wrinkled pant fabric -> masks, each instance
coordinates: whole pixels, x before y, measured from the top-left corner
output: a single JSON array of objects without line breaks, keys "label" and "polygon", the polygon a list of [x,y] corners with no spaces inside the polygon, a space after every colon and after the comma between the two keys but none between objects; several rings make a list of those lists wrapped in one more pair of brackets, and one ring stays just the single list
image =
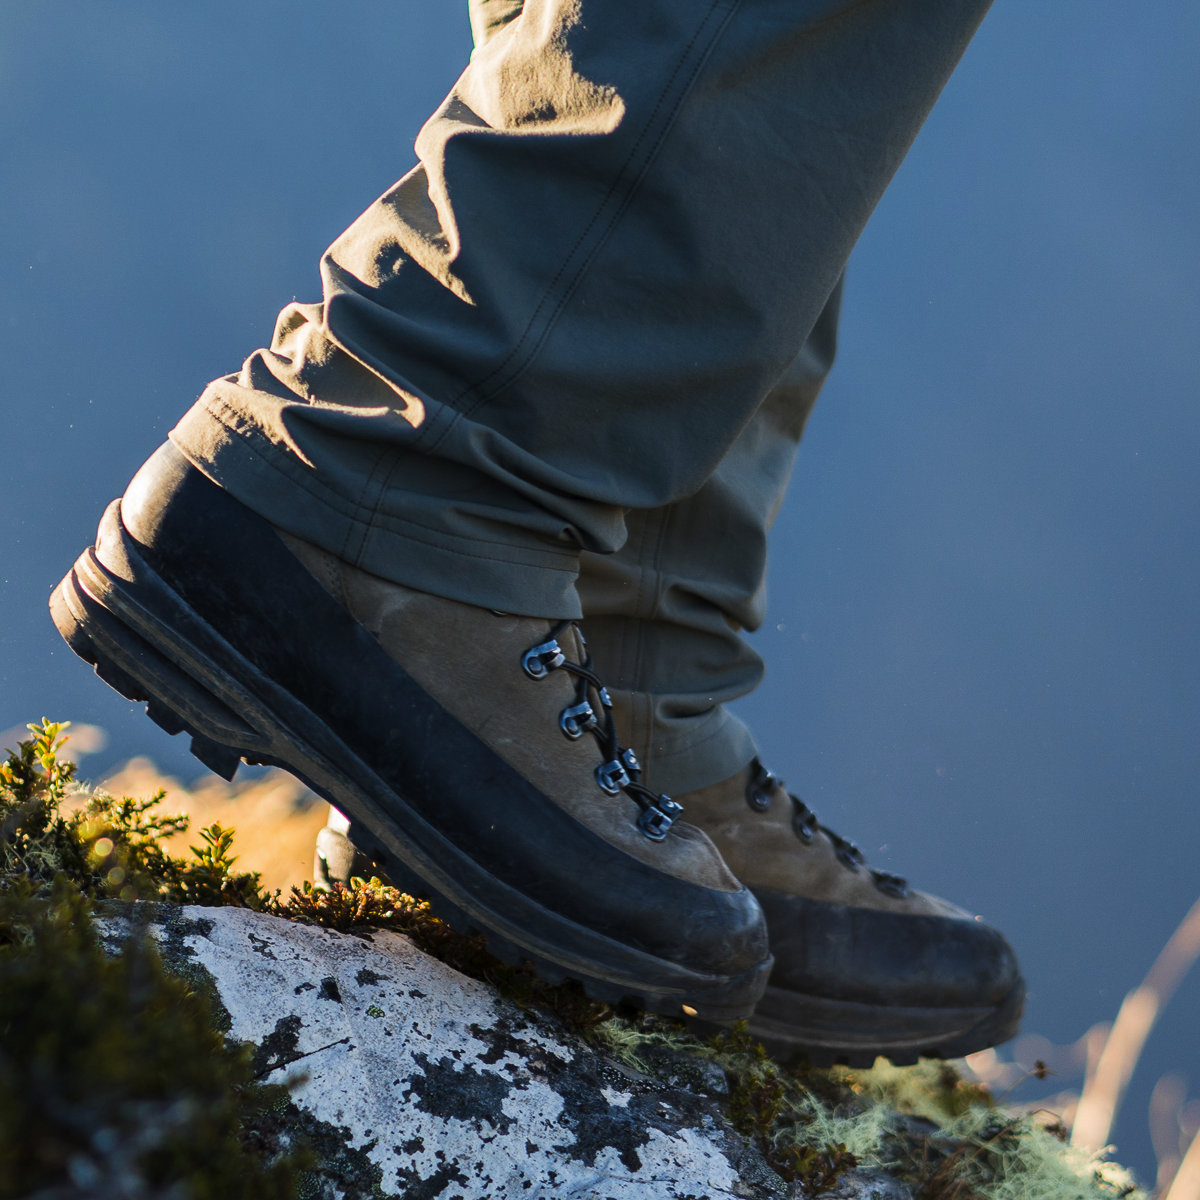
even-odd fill
[{"label": "wrinkled pant fabric", "polygon": [[841,276],[853,244],[987,8],[989,0],[655,0],[621,6],[594,0],[474,0],[472,61],[415,142],[419,163],[341,235],[321,259],[322,303],[289,305],[280,315],[271,346],[250,355],[239,373],[213,382],[170,436],[192,461],[237,498],[281,527],[381,577],[467,603],[543,617],[582,617],[599,668],[612,686],[620,726],[655,787],[681,793],[734,775],[755,753],[750,733],[724,706],[759,683],[763,665],[740,635],[763,620],[766,532],[779,506],[805,420],[833,359]]}]

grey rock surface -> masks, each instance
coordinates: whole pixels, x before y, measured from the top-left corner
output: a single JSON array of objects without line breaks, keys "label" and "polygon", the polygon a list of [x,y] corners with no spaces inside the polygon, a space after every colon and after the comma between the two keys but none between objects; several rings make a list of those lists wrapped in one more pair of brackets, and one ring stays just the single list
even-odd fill
[{"label": "grey rock surface", "polygon": [[[307,1183],[308,1195],[327,1197],[402,1197],[424,1200],[573,1197],[601,1200],[683,1200],[804,1196],[799,1186],[785,1184],[724,1119],[717,1096],[652,1079],[621,1067],[543,1015],[524,1011],[389,931],[345,934],[234,908],[160,910],[150,927],[174,969],[211,979],[228,1019],[227,1036],[256,1045],[256,1063],[265,1081],[295,1081],[291,1105],[281,1117],[281,1142],[302,1133],[317,1147],[322,1167]],[[911,1200],[908,1192],[890,1179],[865,1174],[842,1179],[838,1200]]]}]

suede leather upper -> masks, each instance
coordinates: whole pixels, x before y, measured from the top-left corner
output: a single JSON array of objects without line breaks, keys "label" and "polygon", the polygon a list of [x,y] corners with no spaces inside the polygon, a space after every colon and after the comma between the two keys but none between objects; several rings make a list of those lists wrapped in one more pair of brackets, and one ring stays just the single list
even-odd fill
[{"label": "suede leather upper", "polygon": [[[677,823],[663,843],[650,842],[637,828],[638,807],[625,795],[609,797],[594,782],[593,771],[603,761],[592,736],[569,741],[559,728],[558,714],[574,702],[574,685],[566,672],[554,672],[539,681],[529,678],[519,667],[522,652],[546,639],[547,623],[449,601],[397,585],[344,563],[321,549],[281,532],[285,544],[335,598],[426,691],[463,721],[488,746],[580,822],[649,866],[721,891],[736,892],[742,887],[706,836],[690,824]],[[564,654],[578,663],[584,652],[574,634],[562,638]]]},{"label": "suede leather upper", "polygon": [[[795,802],[778,780],[754,789],[754,764],[728,781],[680,797],[688,817],[708,833],[736,875],[753,890],[765,911],[775,963],[770,987],[806,995],[889,1006],[984,1007],[1000,1004],[1020,983],[1019,967],[1012,949],[999,932],[955,905],[913,889],[899,897],[880,887],[866,865],[849,866],[839,858],[834,840],[821,829],[807,842],[795,833]],[[746,797],[753,790],[764,810],[753,808]]]},{"label": "suede leather upper", "polygon": [[[758,966],[768,957],[760,909],[750,893],[728,875],[708,840],[696,830],[672,830],[666,842],[630,852],[623,843],[642,836],[633,825],[632,802],[598,791],[590,773],[600,757],[594,751],[578,789],[590,789],[584,808],[589,824],[552,798],[472,731],[469,720],[437,703],[325,589],[286,547],[269,524],[210,482],[168,443],[135,476],[122,503],[122,521],[156,572],[185,602],[273,681],[320,715],[307,731],[314,739],[328,735],[328,728],[400,794],[409,810],[498,878],[557,914],[646,952],[700,970],[730,972]],[[572,750],[556,725],[562,695],[520,675],[526,631],[545,637],[546,623],[530,622],[493,651],[483,628],[504,628],[504,620],[486,611],[427,597],[418,602],[420,622],[399,620],[428,656],[425,675],[471,670],[470,691],[492,678],[517,677],[539,705],[525,710],[531,739],[552,735]],[[483,708],[494,717],[517,702],[507,697]],[[532,760],[526,748],[512,758],[523,766]],[[436,628],[438,607],[453,615]],[[520,719],[510,735],[520,736]]]},{"label": "suede leather upper", "polygon": [[716,844],[732,872],[748,886],[849,906],[889,912],[969,920],[970,914],[947,901],[912,890],[902,899],[880,890],[868,868],[849,868],[838,856],[834,843],[824,831],[818,831],[811,842],[804,842],[794,830],[794,802],[778,780],[761,793],[769,805],[763,812],[750,807],[745,797],[754,771],[750,766],[733,778],[680,797],[689,820],[701,827]]}]

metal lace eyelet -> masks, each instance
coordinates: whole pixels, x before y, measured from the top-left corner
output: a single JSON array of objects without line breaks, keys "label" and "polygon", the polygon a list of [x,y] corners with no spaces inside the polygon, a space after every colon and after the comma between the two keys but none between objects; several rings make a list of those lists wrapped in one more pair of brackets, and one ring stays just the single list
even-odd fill
[{"label": "metal lace eyelet", "polygon": [[852,844],[839,839],[836,845],[836,856],[843,866],[856,871],[865,865],[865,858],[859,849]]},{"label": "metal lace eyelet", "polygon": [[571,740],[577,740],[587,731],[597,728],[598,723],[595,713],[590,704],[585,702],[563,709],[559,721],[560,727],[567,738]]},{"label": "metal lace eyelet", "polygon": [[684,811],[684,806],[674,800],[669,796],[664,794],[660,794],[655,805],[673,821],[681,817]]},{"label": "metal lace eyelet", "polygon": [[605,709],[610,709],[614,706],[610,695],[606,687],[600,687],[597,692],[598,697],[601,704]]},{"label": "metal lace eyelet", "polygon": [[811,845],[815,840],[820,828],[817,818],[803,803],[793,796],[792,799],[794,807],[793,820],[793,829],[797,837],[806,845]]},{"label": "metal lace eyelet", "polygon": [[872,869],[871,873],[876,887],[880,892],[890,897],[898,899],[904,899],[909,897],[911,892],[906,879],[888,872]]},{"label": "metal lace eyelet", "polygon": [[776,788],[783,784],[756,758],[751,764],[752,772],[745,794],[748,805],[753,811],[761,813],[768,811],[771,806]]},{"label": "metal lace eyelet", "polygon": [[657,806],[650,806],[640,812],[637,823],[639,828],[648,839],[655,841],[660,841],[664,840],[675,819]]},{"label": "metal lace eyelet", "polygon": [[632,749],[626,748],[620,753],[620,760],[631,776],[635,778],[640,775],[641,767],[640,762]]},{"label": "metal lace eyelet", "polygon": [[543,679],[549,672],[562,666],[566,660],[556,639],[552,639],[526,651],[522,658],[522,668],[531,679]]},{"label": "metal lace eyelet", "polygon": [[747,790],[746,799],[749,806],[754,812],[765,813],[770,809],[773,797],[771,793],[754,785]]},{"label": "metal lace eyelet", "polygon": [[627,786],[631,781],[625,767],[619,760],[614,759],[606,762],[597,767],[595,771],[596,782],[602,790],[611,795],[617,795],[623,787]]}]

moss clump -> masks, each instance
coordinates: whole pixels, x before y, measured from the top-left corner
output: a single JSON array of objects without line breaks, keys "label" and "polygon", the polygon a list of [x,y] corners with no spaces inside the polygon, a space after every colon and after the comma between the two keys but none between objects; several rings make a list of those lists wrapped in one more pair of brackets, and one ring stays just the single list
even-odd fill
[{"label": "moss clump", "polygon": [[1126,1170],[1096,1155],[1067,1146],[1063,1128],[1030,1115],[1016,1115],[995,1111],[971,1110],[950,1123],[931,1138],[918,1200],[1063,1200],[1122,1200],[1143,1195]]}]

